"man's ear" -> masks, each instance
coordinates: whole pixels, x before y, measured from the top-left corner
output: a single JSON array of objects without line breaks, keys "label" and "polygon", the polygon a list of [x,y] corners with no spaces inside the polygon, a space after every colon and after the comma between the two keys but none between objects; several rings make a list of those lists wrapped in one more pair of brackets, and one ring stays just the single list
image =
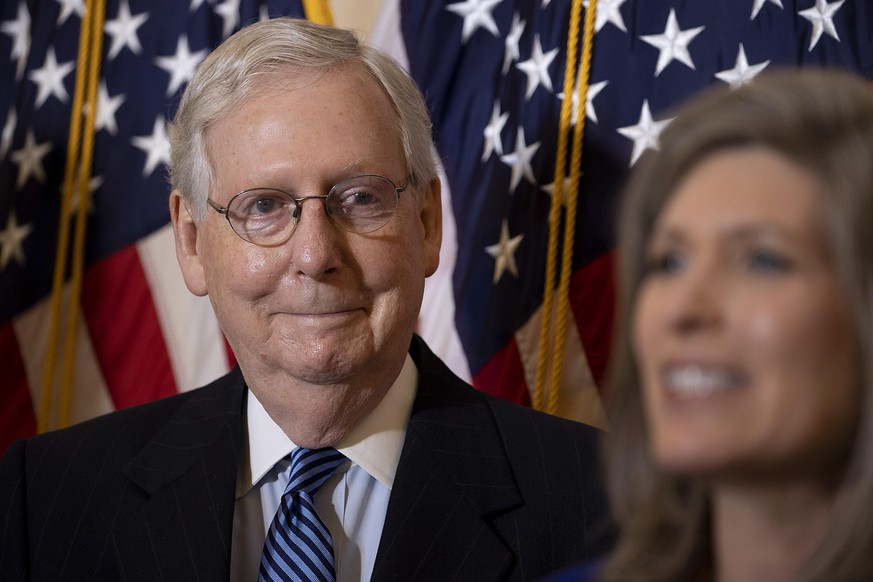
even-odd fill
[{"label": "man's ear", "polygon": [[186,285],[191,292],[198,296],[205,296],[208,291],[201,257],[198,251],[198,244],[199,228],[181,195],[178,190],[173,190],[170,195],[169,206],[175,241],[176,254]]},{"label": "man's ear", "polygon": [[435,177],[428,184],[422,198],[420,216],[424,229],[423,251],[426,276],[432,275],[436,270],[439,264],[442,235],[442,215],[441,184],[439,178]]}]

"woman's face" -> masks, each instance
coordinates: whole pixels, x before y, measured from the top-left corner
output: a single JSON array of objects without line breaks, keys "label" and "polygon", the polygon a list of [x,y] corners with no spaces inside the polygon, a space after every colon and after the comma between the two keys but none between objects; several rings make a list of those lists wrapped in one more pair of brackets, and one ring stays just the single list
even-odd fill
[{"label": "woman's face", "polygon": [[659,217],[647,246],[647,269],[637,297],[633,322],[633,346],[639,365],[652,450],[656,462],[669,470],[690,475],[741,480],[798,478],[826,479],[841,467],[852,444],[861,400],[859,347],[847,301],[836,278],[824,217],[823,188],[815,177],[781,155],[761,146],[723,150],[705,158],[681,181]]}]

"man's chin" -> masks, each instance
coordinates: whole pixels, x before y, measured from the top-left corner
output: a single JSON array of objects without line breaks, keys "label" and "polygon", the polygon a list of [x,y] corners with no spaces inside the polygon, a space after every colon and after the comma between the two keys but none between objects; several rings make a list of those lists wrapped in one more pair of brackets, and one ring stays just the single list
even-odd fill
[{"label": "man's chin", "polygon": [[335,345],[327,344],[311,344],[304,347],[297,343],[295,347],[280,345],[275,349],[264,352],[262,362],[276,374],[283,375],[303,383],[314,385],[334,386],[349,383],[358,371],[359,373],[369,358],[363,357],[348,348],[346,344]]}]

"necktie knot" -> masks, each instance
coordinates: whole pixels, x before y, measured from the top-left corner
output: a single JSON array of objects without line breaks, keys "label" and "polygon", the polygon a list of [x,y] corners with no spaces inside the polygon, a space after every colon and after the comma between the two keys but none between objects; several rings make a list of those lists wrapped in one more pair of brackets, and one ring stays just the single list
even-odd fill
[{"label": "necktie knot", "polygon": [[290,478],[283,495],[300,492],[313,496],[344,459],[343,455],[334,449],[330,448],[320,449],[313,449],[297,448],[289,455],[290,463]]}]

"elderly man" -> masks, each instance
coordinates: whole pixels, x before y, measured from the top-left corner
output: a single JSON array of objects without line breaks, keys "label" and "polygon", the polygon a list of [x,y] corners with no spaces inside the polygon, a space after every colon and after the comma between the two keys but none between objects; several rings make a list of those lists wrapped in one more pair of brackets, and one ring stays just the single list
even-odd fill
[{"label": "elderly man", "polygon": [[0,565],[12,578],[126,580],[521,580],[540,576],[605,551],[606,506],[596,469],[596,430],[488,397],[457,379],[413,332],[426,278],[437,269],[441,236],[440,185],[436,176],[426,106],[412,81],[389,57],[359,45],[352,33],[297,20],[281,19],[254,24],[230,38],[202,63],[186,91],[171,129],[173,189],[170,204],[178,257],[189,290],[210,299],[239,364],[231,373],[204,388],[12,445],[0,470]]}]

